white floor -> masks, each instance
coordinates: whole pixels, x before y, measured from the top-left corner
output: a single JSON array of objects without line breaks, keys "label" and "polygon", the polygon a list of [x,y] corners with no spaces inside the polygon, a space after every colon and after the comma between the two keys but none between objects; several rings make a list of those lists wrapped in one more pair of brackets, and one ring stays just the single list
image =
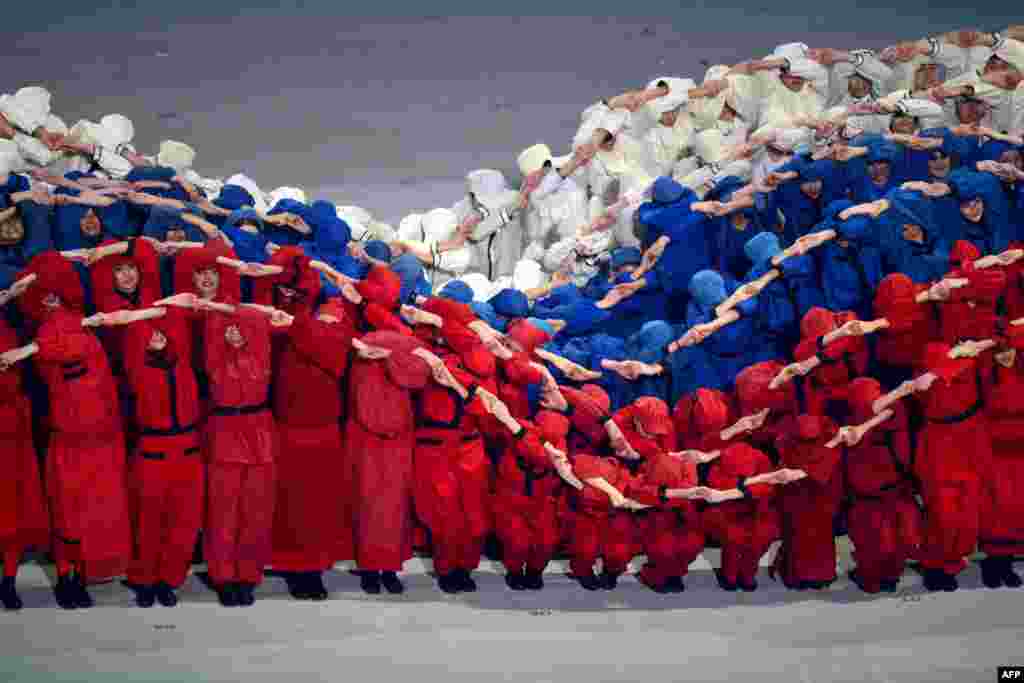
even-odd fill
[{"label": "white floor", "polygon": [[[0,681],[265,681],[279,683],[328,680],[374,683],[406,679],[476,683],[487,681],[708,681],[743,680],[812,683],[831,681],[945,681],[958,683],[995,680],[995,666],[1024,663],[1024,590],[985,590],[974,565],[963,574],[959,593],[931,595],[923,591],[918,575],[908,569],[899,594],[867,597],[842,579],[826,592],[789,592],[763,574],[756,594],[721,592],[708,568],[718,560],[713,550],[693,566],[684,595],[658,596],[627,576],[615,592],[588,593],[561,574],[565,565],[552,565],[540,593],[514,593],[506,588],[497,565],[487,562],[478,575],[479,593],[457,596],[442,595],[427,572],[429,562],[408,562],[404,596],[366,596],[360,592],[357,578],[341,567],[329,575],[330,601],[298,604],[290,599],[281,578],[267,578],[252,608],[223,609],[195,575],[189,578],[177,608],[135,609],[131,592],[116,582],[91,589],[98,605],[90,611],[65,612],[55,608],[46,573],[37,565],[24,566],[19,580],[26,608],[19,613],[0,613]],[[840,569],[850,566],[846,545],[840,551]]]}]

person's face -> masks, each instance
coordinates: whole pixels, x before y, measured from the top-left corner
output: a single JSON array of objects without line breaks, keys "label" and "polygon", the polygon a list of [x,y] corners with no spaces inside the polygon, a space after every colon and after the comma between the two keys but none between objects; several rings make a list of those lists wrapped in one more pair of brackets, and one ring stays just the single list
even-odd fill
[{"label": "person's face", "polygon": [[920,66],[914,75],[914,90],[921,90],[933,87],[940,84],[939,69],[937,64],[926,64]]},{"label": "person's face", "polygon": [[245,340],[241,333],[240,329],[235,325],[229,325],[225,332],[225,340],[232,346],[236,348],[243,346],[245,344]]},{"label": "person's face", "polygon": [[905,240],[910,242],[919,243],[919,244],[924,242],[924,232],[920,226],[912,224],[904,224],[903,227],[902,235]]},{"label": "person's face", "polygon": [[975,100],[960,101],[956,106],[956,111],[959,122],[965,125],[971,125],[979,123],[985,116],[987,108],[984,104]]},{"label": "person's face", "polygon": [[167,339],[165,335],[158,330],[154,330],[153,334],[152,334],[148,344],[148,349],[156,351],[161,351],[165,349],[167,345]]},{"label": "person's face", "polygon": [[905,116],[892,116],[890,128],[893,133],[905,135],[911,135],[915,133],[916,129],[916,123],[913,117]]},{"label": "person's face", "polygon": [[800,77],[792,75],[788,73],[780,74],[780,79],[787,89],[793,92],[801,92],[805,86],[806,80]]},{"label": "person's face", "polygon": [[965,219],[973,223],[980,222],[984,214],[984,202],[980,197],[972,200],[960,203],[960,212]]},{"label": "person's face", "polygon": [[848,80],[847,88],[849,96],[859,99],[865,97],[871,93],[871,83],[866,79],[858,75],[853,75]]},{"label": "person's face", "polygon": [[1008,348],[997,352],[994,356],[995,360],[1001,365],[1008,368],[1014,365],[1016,353],[1016,349],[1012,348]]},{"label": "person's face", "polygon": [[130,294],[135,292],[139,281],[139,272],[136,266],[132,264],[120,264],[113,270],[115,288],[123,293]]},{"label": "person's face", "polygon": [[218,290],[219,284],[219,272],[214,267],[197,271],[193,275],[193,282],[195,287],[203,298],[211,298],[215,296]]},{"label": "person's face", "polygon": [[55,293],[49,293],[43,298],[42,303],[47,309],[55,309],[61,307],[61,300]]},{"label": "person's face", "polygon": [[102,229],[101,223],[95,212],[90,209],[82,218],[80,221],[80,229],[83,235],[90,237],[95,237],[99,235]]},{"label": "person's face", "polygon": [[818,199],[821,195],[823,184],[821,180],[814,180],[816,181],[805,182],[800,185],[801,192],[807,197],[814,200]]},{"label": "person's face", "polygon": [[606,130],[601,129],[604,134],[602,141],[599,146],[602,150],[606,151],[610,151],[614,148],[615,142],[615,136]]},{"label": "person's face", "polygon": [[748,217],[741,211],[733,213],[730,217],[730,221],[734,229],[740,232],[744,231],[749,227],[750,221]]},{"label": "person's face", "polygon": [[943,178],[947,176],[951,169],[951,158],[943,154],[939,153],[929,158],[928,165],[929,172],[932,177],[939,178]]},{"label": "person's face", "polygon": [[167,231],[166,236],[166,241],[171,242],[182,242],[186,241],[186,234],[184,230],[179,228],[172,228]]},{"label": "person's face", "polygon": [[679,111],[677,108],[663,113],[659,117],[660,124],[667,127],[673,127],[676,123],[678,119]]},{"label": "person's face", "polygon": [[876,183],[881,184],[887,182],[889,178],[891,170],[890,162],[886,161],[876,161],[869,164],[868,169],[870,178]]}]

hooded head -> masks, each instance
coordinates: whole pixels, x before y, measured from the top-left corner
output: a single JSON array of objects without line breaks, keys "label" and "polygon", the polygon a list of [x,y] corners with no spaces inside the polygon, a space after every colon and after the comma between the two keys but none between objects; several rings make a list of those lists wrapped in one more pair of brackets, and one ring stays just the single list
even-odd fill
[{"label": "hooded head", "polygon": [[685,196],[685,188],[671,177],[667,176],[663,176],[656,179],[653,185],[652,194],[653,201],[658,204],[666,205],[674,203]]},{"label": "hooded head", "polygon": [[748,259],[756,266],[767,264],[771,258],[781,252],[781,248],[778,241],[778,237],[773,233],[767,232],[763,232],[748,240],[744,246],[744,251]]},{"label": "hooded head", "polygon": [[950,251],[949,258],[950,269],[963,270],[973,270],[973,263],[981,257],[981,252],[975,244],[969,241],[963,240],[957,240],[953,245]]},{"label": "hooded head", "polygon": [[774,412],[785,413],[792,412],[796,402],[796,388],[792,382],[783,385],[777,389],[770,389],[771,382],[784,367],[783,363],[776,361],[764,361],[747,367],[738,374],[736,380],[736,394],[741,414],[748,415],[768,408]]},{"label": "hooded head", "polygon": [[450,280],[440,291],[438,296],[469,305],[473,300],[473,291],[471,287],[461,280]]},{"label": "hooded head", "polygon": [[645,322],[641,329],[626,340],[626,352],[629,357],[638,361],[651,364],[659,363],[664,359],[667,346],[674,340],[676,336],[671,325],[661,320]]},{"label": "hooded head", "polygon": [[672,420],[668,405],[662,400],[655,397],[648,396],[639,398],[633,402],[634,413],[643,431],[650,435],[659,436],[669,435],[672,431]]},{"label": "hooded head", "polygon": [[508,318],[524,318],[529,314],[530,308],[529,301],[524,292],[515,289],[507,288],[500,291],[488,301],[496,314]]},{"label": "hooded head", "polygon": [[255,200],[251,194],[243,187],[229,184],[224,186],[218,196],[213,202],[217,206],[225,210],[233,211],[246,206],[251,207],[255,207]]},{"label": "hooded head", "polygon": [[702,388],[692,394],[685,396],[678,402],[673,411],[673,420],[676,432],[685,443],[692,443],[707,435],[720,431],[732,423],[732,412],[727,396],[719,390]]},{"label": "hooded head", "polygon": [[423,266],[414,254],[406,253],[396,259],[391,265],[391,270],[398,275],[401,284],[400,291],[400,302],[409,303],[413,301],[416,295],[429,293],[429,286],[424,289],[426,283]]},{"label": "hooded head", "polygon": [[566,440],[571,424],[567,417],[559,413],[548,410],[540,410],[535,417],[534,422],[542,441],[550,443],[557,448],[564,451],[566,447]]},{"label": "hooded head", "polygon": [[240,278],[236,269],[217,263],[217,257],[226,255],[224,251],[212,245],[207,245],[201,248],[183,249],[175,258],[175,270],[174,283],[176,292],[191,292],[199,296],[210,296],[217,301],[231,303],[241,301]]},{"label": "hooded head", "polygon": [[547,343],[551,340],[551,335],[541,327],[535,319],[532,323],[526,320],[521,320],[515,321],[509,325],[508,334],[509,339],[516,343],[522,350],[525,354],[531,354],[539,347]]},{"label": "hooded head", "polygon": [[380,305],[388,310],[392,310],[398,307],[401,293],[402,282],[399,276],[389,268],[381,266],[370,267],[365,279],[357,282],[354,286],[361,296],[369,302]]},{"label": "hooded head", "polygon": [[811,307],[803,317],[800,324],[801,337],[806,340],[818,338],[827,334],[836,328],[836,313],[820,307]]},{"label": "hooded head", "polygon": [[709,270],[701,270],[694,275],[689,284],[689,293],[703,308],[713,308],[725,300],[727,296],[724,279],[719,273]]},{"label": "hooded head", "polygon": [[613,271],[618,271],[627,266],[639,266],[642,261],[642,255],[639,248],[635,247],[622,247],[612,250],[610,266]]},{"label": "hooded head", "polygon": [[276,251],[269,260],[269,264],[282,267],[283,271],[277,275],[258,279],[254,291],[254,299],[258,298],[259,290],[268,285],[271,289],[270,299],[275,307],[293,314],[299,310],[312,310],[320,294],[321,288],[321,281],[318,273],[310,267],[311,260],[299,247],[285,246]]},{"label": "hooded head", "polygon": [[37,322],[42,322],[52,309],[45,303],[53,294],[59,301],[61,308],[77,313],[83,313],[85,305],[85,295],[77,272],[71,262],[55,251],[45,251],[32,258],[23,272],[19,273],[17,280],[34,273],[37,278],[24,294],[17,298],[17,305],[25,316]]},{"label": "hooded head", "polygon": [[884,214],[888,220],[900,226],[915,226],[921,230],[924,245],[931,245],[939,233],[938,226],[931,201],[920,193],[907,190],[898,189],[889,193],[888,197],[890,204],[889,210]]}]

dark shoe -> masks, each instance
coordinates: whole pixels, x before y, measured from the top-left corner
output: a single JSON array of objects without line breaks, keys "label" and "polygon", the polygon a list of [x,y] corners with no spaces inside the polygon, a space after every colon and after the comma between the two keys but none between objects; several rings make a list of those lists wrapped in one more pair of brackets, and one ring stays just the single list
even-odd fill
[{"label": "dark shoe", "polygon": [[55,597],[58,604],[62,609],[71,610],[77,608],[75,588],[71,576],[67,574],[59,577],[54,590]]},{"label": "dark shoe", "polygon": [[731,592],[737,591],[737,585],[728,581],[722,573],[720,569],[715,569],[714,572],[719,586],[724,590]]},{"label": "dark shoe", "polygon": [[511,589],[515,591],[521,591],[526,589],[525,578],[523,574],[511,572],[507,572],[505,578],[506,585]]},{"label": "dark shoe", "polygon": [[456,575],[458,579],[461,592],[477,592],[478,587],[469,570],[464,569],[456,570]]},{"label": "dark shoe", "polygon": [[151,608],[155,603],[155,594],[154,587],[150,585],[139,585],[135,587],[135,601],[137,606],[141,608]]},{"label": "dark shoe", "polygon": [[178,603],[178,599],[174,590],[170,585],[164,582],[161,582],[156,585],[155,594],[157,600],[163,607],[175,607]]},{"label": "dark shoe", "polygon": [[614,590],[617,586],[617,581],[620,574],[615,574],[606,572],[602,572],[600,576],[601,587],[605,590]]},{"label": "dark shoe", "polygon": [[404,585],[398,577],[396,572],[381,572],[381,582],[387,591],[392,594],[400,594],[404,592]]},{"label": "dark shoe", "polygon": [[239,606],[247,607],[253,605],[255,601],[255,597],[254,592],[255,588],[255,584],[245,583],[236,584],[236,590],[238,597],[238,602]]},{"label": "dark shoe", "polygon": [[313,601],[325,601],[328,597],[328,592],[323,580],[323,576],[322,572],[311,572],[308,574],[307,587],[307,594],[309,599]]},{"label": "dark shoe", "polygon": [[1008,558],[1003,579],[1005,585],[1010,588],[1020,588],[1024,582],[1022,582],[1022,578],[1017,573],[1013,571],[1013,564],[1012,559]]},{"label": "dark shoe", "polygon": [[739,578],[737,586],[744,592],[753,592],[757,590],[758,586],[756,579],[751,579],[746,582]]},{"label": "dark shoe", "polygon": [[596,575],[591,574],[574,577],[583,588],[589,591],[593,591],[600,590],[603,586],[601,581]]},{"label": "dark shoe", "polygon": [[1003,586],[1006,567],[1005,558],[997,557],[987,557],[981,561],[981,567],[982,579],[985,586],[992,589],[999,588]]},{"label": "dark shoe", "polygon": [[642,584],[654,592],[660,594],[668,594],[672,592],[669,586],[669,581],[667,580],[660,584],[655,583],[652,581],[647,581],[641,575],[637,577]]},{"label": "dark shoe", "polygon": [[288,573],[284,576],[288,589],[289,593],[295,600],[306,600],[310,599],[308,583],[308,575],[305,573]]},{"label": "dark shoe", "polygon": [[94,601],[87,589],[84,577],[80,573],[76,572],[73,576],[74,596],[76,607],[83,609],[87,609],[94,606]]},{"label": "dark shoe", "polygon": [[0,583],[0,600],[5,610],[14,611],[22,609],[23,603],[16,590],[15,581],[15,576],[5,576]]},{"label": "dark shoe", "polygon": [[381,591],[381,577],[379,572],[373,571],[362,572],[360,583],[362,590],[368,594],[379,594]]},{"label": "dark shoe", "polygon": [[923,573],[924,585],[928,591],[933,592],[945,590],[947,583],[945,572],[935,569],[925,569]]},{"label": "dark shoe", "polygon": [[959,587],[958,580],[956,576],[951,574],[944,574],[945,578],[945,584],[942,589],[947,592],[952,592],[957,591]]},{"label": "dark shoe", "polygon": [[681,593],[685,592],[685,584],[682,576],[675,576],[669,578],[666,584],[670,593]]},{"label": "dark shoe", "polygon": [[232,583],[227,583],[218,588],[218,597],[221,605],[227,607],[237,607],[239,598],[236,588],[236,584]]},{"label": "dark shoe", "polygon": [[893,580],[884,580],[880,582],[880,585],[882,592],[891,593],[897,592],[899,584],[899,579],[895,579]]},{"label": "dark shoe", "polygon": [[527,570],[526,571],[523,577],[523,586],[528,590],[542,590],[544,586],[543,575],[543,571]]},{"label": "dark shoe", "polygon": [[857,569],[852,569],[848,574],[851,581],[863,592],[871,594],[879,592],[875,590],[869,590],[865,585],[862,579],[856,570]]},{"label": "dark shoe", "polygon": [[438,587],[444,592],[450,594],[458,594],[461,590],[461,581],[456,571],[446,574],[438,576]]}]

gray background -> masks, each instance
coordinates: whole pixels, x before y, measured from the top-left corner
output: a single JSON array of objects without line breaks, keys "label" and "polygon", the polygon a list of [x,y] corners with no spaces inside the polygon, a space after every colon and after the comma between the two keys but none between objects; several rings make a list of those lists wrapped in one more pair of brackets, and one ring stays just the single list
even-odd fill
[{"label": "gray background", "polygon": [[[458,16],[483,13],[494,4],[442,1],[421,4],[372,2],[377,17],[355,17],[335,0],[270,3],[260,0],[242,8],[209,0],[102,4],[53,0],[5,7],[0,28],[1,86],[7,92],[27,83],[43,83],[54,91],[54,110],[69,123],[117,111],[135,121],[139,149],[153,149],[164,138],[184,139],[198,150],[196,169],[213,177],[244,171],[266,190],[289,183],[330,199],[360,204],[392,222],[411,210],[449,204],[461,194],[461,178],[472,168],[514,169],[515,156],[526,146],[544,140],[559,154],[566,153],[581,110],[597,98],[642,84],[656,75],[704,76],[701,61],[730,63],[767,54],[775,45],[796,40],[829,47],[881,47],[899,40],[969,26],[991,29],[1024,20],[1024,13],[1001,3],[895,3],[877,0],[832,4],[788,0],[648,2],[523,1],[501,7],[522,17]],[[433,16],[408,16],[426,10]]]}]

